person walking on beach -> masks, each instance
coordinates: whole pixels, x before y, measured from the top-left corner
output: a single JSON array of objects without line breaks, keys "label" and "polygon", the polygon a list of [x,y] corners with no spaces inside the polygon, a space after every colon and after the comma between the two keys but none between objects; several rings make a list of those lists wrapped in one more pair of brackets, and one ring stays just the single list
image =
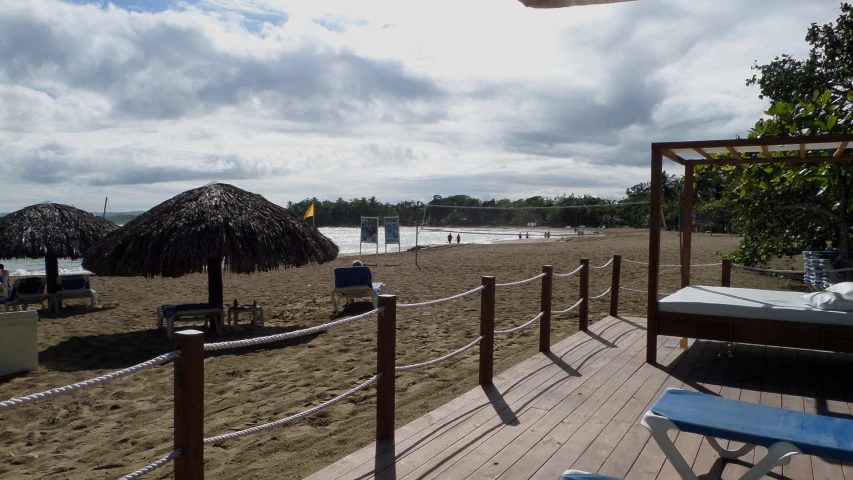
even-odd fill
[{"label": "person walking on beach", "polygon": [[459,244],[461,240],[461,235],[459,234],[457,234],[456,241],[457,244]]},{"label": "person walking on beach", "polygon": [[452,244],[452,238],[453,240],[452,233],[448,233],[447,240],[448,240],[448,244]]},{"label": "person walking on beach", "polygon": [[521,239],[522,239],[522,234],[520,231],[518,234],[518,238]]},{"label": "person walking on beach", "polygon": [[529,232],[526,232],[525,238],[528,239],[529,239]]}]

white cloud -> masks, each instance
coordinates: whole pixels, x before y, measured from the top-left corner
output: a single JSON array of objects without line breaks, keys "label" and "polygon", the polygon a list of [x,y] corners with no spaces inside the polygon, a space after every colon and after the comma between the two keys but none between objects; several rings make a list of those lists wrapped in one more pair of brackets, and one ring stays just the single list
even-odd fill
[{"label": "white cloud", "polygon": [[0,3],[0,141],[5,147],[0,167],[7,193],[0,201],[0,212],[48,199],[95,209],[108,194],[116,210],[145,209],[183,190],[215,180],[231,182],[282,203],[307,197],[331,198],[370,195],[388,201],[465,193],[486,198],[577,193],[619,197],[626,187],[647,180],[648,145],[651,141],[727,137],[745,133],[766,107],[744,83],[753,61],[767,62],[780,53],[805,54],[804,32],[810,23],[831,21],[839,14],[836,1],[643,0],[622,4],[545,11],[525,9],[516,0],[436,0],[429,2],[401,2],[394,0],[225,0],[175,1],[168,10],[138,11],[144,2],[80,5],[51,0]]}]

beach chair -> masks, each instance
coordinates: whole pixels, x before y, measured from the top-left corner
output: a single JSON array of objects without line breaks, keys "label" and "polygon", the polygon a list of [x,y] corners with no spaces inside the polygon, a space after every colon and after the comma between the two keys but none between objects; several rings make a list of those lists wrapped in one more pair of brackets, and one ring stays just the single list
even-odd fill
[{"label": "beach chair", "polygon": [[221,305],[202,303],[195,304],[171,304],[161,305],[157,311],[157,330],[162,329],[164,322],[166,325],[168,338],[172,340],[174,332],[174,323],[178,321],[192,319],[204,319],[204,327],[206,330],[212,320],[217,335],[222,335],[224,326],[224,313]]},{"label": "beach chair", "polygon": [[598,474],[589,473],[577,470],[566,470],[559,478],[558,480],[623,480],[614,477]]},{"label": "beach chair", "polygon": [[372,273],[368,266],[354,266],[352,267],[339,267],[334,270],[334,276],[335,286],[331,293],[335,313],[339,311],[338,302],[339,298],[348,299],[369,297],[372,301],[374,309],[378,307],[378,295],[386,293],[387,289],[384,283],[372,281]]},{"label": "beach chair", "polygon": [[[669,438],[667,432],[671,430],[702,435],[721,457],[728,459],[736,459],[748,453],[758,446],[767,447],[768,453],[742,476],[740,480],[758,480],[778,465],[787,465],[794,454],[803,454],[849,462],[853,460],[853,420],[823,416],[750,403],[680,389],[668,389],[644,416],[641,423],[651,434],[683,480],[697,480],[697,476]],[[717,442],[717,438],[742,443],[741,447],[734,450],[725,449]]]},{"label": "beach chair", "polygon": [[22,305],[22,309],[26,310],[29,304],[33,304],[38,303],[43,309],[45,300],[50,301],[50,295],[45,292],[46,282],[44,278],[40,277],[26,277],[16,279],[12,286],[11,296],[4,300],[4,307],[5,311],[9,311],[9,306],[16,310],[18,305]]},{"label": "beach chair", "polygon": [[62,307],[62,301],[66,299],[77,298],[90,298],[90,307],[94,308],[96,302],[97,294],[90,286],[88,275],[72,275],[68,276],[63,276],[58,279],[58,289],[53,298],[53,309],[58,312]]}]

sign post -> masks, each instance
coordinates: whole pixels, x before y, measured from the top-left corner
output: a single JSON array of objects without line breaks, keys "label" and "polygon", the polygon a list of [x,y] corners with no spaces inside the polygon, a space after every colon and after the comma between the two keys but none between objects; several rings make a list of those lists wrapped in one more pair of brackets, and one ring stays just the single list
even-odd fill
[{"label": "sign post", "polygon": [[376,253],[378,256],[378,217],[361,217],[360,242],[359,254],[361,255],[362,251],[362,243],[372,243],[376,245]]}]

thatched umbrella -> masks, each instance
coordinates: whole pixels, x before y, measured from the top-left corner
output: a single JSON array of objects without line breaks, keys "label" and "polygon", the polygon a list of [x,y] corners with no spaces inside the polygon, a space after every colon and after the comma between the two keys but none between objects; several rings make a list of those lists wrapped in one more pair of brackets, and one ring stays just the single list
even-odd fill
[{"label": "thatched umbrella", "polygon": [[210,304],[223,305],[222,268],[234,273],[251,273],[279,268],[298,267],[312,262],[323,263],[337,258],[338,247],[315,228],[302,222],[292,213],[258,195],[227,184],[212,184],[184,192],[160,204],[129,222],[90,249],[83,260],[83,266],[99,274],[120,276],[175,277],[207,271]]},{"label": "thatched umbrella", "polygon": [[533,8],[560,8],[565,7],[589,5],[624,2],[633,0],[520,0],[525,6]]},{"label": "thatched umbrella", "polygon": [[58,258],[81,259],[88,249],[108,233],[118,228],[116,224],[103,218],[71,206],[54,203],[43,203],[29,206],[0,218],[0,258],[45,258],[45,263],[47,282],[47,291],[50,295],[56,292],[59,271]]}]

